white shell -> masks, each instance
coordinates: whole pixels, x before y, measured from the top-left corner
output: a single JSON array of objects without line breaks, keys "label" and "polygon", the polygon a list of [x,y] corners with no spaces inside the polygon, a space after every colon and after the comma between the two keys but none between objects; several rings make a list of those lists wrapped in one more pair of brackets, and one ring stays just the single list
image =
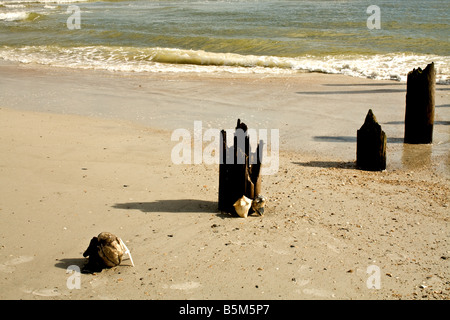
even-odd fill
[{"label": "white shell", "polygon": [[119,238],[121,246],[125,249],[124,255],[125,254],[127,254],[130,260],[133,267],[135,266],[132,258],[130,250],[129,250],[121,238]]},{"label": "white shell", "polygon": [[248,213],[252,203],[252,200],[248,198],[245,195],[243,196],[235,202],[233,206],[234,206],[237,213],[240,217],[245,218],[248,216]]}]

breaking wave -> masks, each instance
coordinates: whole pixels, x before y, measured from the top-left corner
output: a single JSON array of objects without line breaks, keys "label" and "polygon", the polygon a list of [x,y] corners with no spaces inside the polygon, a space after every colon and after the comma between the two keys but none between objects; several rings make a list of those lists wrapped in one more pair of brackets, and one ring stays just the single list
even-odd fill
[{"label": "breaking wave", "polygon": [[42,17],[43,15],[38,13],[32,12],[28,12],[21,11],[17,12],[14,12],[0,13],[0,21],[12,22],[19,21],[33,21]]},{"label": "breaking wave", "polygon": [[9,61],[24,63],[32,63],[58,67],[64,67],[84,69],[94,69],[129,72],[219,72],[242,73],[267,73],[276,74],[302,72],[317,72],[331,74],[341,74],[350,76],[380,80],[387,80],[406,81],[407,73],[414,68],[423,67],[434,61],[437,72],[437,83],[444,84],[450,84],[450,57],[434,55],[397,53],[396,54],[358,55],[337,55],[317,56],[307,55],[296,57],[245,55],[230,53],[218,53],[199,50],[190,50],[156,47],[152,48],[94,46],[69,47],[49,46],[28,46],[17,48],[0,46],[0,58]]}]

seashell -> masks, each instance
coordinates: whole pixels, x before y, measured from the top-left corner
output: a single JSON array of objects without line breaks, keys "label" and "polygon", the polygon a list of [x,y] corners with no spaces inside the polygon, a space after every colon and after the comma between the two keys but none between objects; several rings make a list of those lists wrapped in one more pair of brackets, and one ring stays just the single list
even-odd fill
[{"label": "seashell", "polygon": [[119,238],[121,245],[124,249],[125,249],[124,254],[127,254],[133,267],[135,266],[130,252],[126,245],[125,244],[122,240],[123,239]]},{"label": "seashell", "polygon": [[252,200],[248,198],[244,195],[233,204],[234,207],[236,212],[240,217],[245,218],[248,216],[248,213],[251,206]]},{"label": "seashell", "polygon": [[252,202],[252,208],[255,212],[261,216],[263,216],[264,212],[265,202],[266,204],[266,199],[264,196],[260,195],[259,195],[255,197],[255,198]]},{"label": "seashell", "polygon": [[89,246],[83,254],[84,257],[89,257],[89,261],[84,270],[87,272],[93,272],[100,271],[106,267],[113,267],[119,265],[122,261],[124,253],[129,256],[131,263],[134,267],[134,263],[129,250],[121,239],[113,234],[108,232],[101,232],[98,236],[91,239]]},{"label": "seashell", "polygon": [[113,267],[118,265],[121,263],[123,255],[126,249],[122,246],[121,241],[118,237],[108,232],[103,232],[98,235],[98,253],[100,257],[103,261],[107,267]]}]

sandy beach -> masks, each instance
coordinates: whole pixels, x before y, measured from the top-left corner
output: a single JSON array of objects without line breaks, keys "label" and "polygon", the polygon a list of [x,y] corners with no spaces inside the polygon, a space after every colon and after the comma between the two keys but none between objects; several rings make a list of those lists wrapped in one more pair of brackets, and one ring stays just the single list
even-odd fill
[{"label": "sandy beach", "polygon": [[[0,299],[440,299],[450,299],[449,244],[450,147],[450,85],[437,85],[433,145],[404,145],[403,140],[406,84],[393,81],[379,81],[327,74],[305,73],[283,75],[227,74],[114,73],[102,71],[61,69],[1,63],[0,71]],[[204,128],[228,129],[234,127],[238,118],[254,129],[278,129],[280,133],[279,169],[276,174],[263,176],[262,189],[268,200],[265,217],[250,216],[246,219],[232,217],[217,210],[218,165],[174,165],[171,160],[171,133],[179,127],[193,131],[194,121],[202,121]],[[135,268],[126,258],[120,266],[95,274],[81,274],[81,288],[69,288],[67,268],[72,265],[81,267],[87,261],[82,255],[91,238],[103,231],[112,232],[123,239],[132,252]],[[356,131],[360,128],[369,109],[373,111],[387,136],[387,171],[368,172],[355,169]],[[369,283],[377,283],[379,288],[369,288]]]}]

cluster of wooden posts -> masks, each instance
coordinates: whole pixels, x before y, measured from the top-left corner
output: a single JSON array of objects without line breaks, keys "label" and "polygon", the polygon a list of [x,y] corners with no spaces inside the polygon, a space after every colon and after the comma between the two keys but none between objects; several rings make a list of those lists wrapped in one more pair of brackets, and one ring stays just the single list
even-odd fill
[{"label": "cluster of wooden posts", "polygon": [[[261,189],[261,172],[262,154],[260,151],[263,146],[263,140],[259,142],[255,152],[251,152],[249,140],[247,133],[247,125],[238,119],[233,141],[235,143],[230,147],[227,146],[227,138],[225,129],[221,131],[221,152],[220,157],[221,161],[219,167],[219,190],[218,206],[221,211],[235,214],[235,209],[233,205],[240,197],[245,196],[250,199],[255,199],[256,196],[260,195]],[[238,138],[242,137],[244,135],[244,144],[238,142]]]},{"label": "cluster of wooden posts", "polygon": [[[234,139],[234,143],[231,147],[227,146],[226,131],[222,130],[221,135],[221,148],[219,172],[219,191],[218,202],[219,210],[233,214],[236,214],[233,204],[244,195],[252,200],[261,193],[261,166],[262,160],[260,150],[263,146],[263,141],[260,141],[255,152],[251,152],[246,125],[238,119]],[[407,82],[404,143],[413,144],[427,144],[432,142],[434,117],[435,68],[432,62],[423,71],[420,67],[408,73]],[[371,171],[381,171],[386,169],[386,147],[387,137],[373,114],[372,110],[369,110],[364,123],[357,133],[357,147],[356,164],[359,169]],[[238,131],[245,134],[245,142],[242,146],[238,141]]]},{"label": "cluster of wooden posts", "polygon": [[[404,143],[413,144],[427,144],[432,143],[434,118],[435,98],[435,72],[434,63],[430,63],[423,71],[420,67],[408,73],[407,80],[406,105],[404,129]],[[369,110],[364,123],[361,128],[357,131],[357,147],[356,164],[359,169],[373,171],[381,171],[386,169],[386,144],[387,138],[385,133],[377,122],[372,110]]]}]

